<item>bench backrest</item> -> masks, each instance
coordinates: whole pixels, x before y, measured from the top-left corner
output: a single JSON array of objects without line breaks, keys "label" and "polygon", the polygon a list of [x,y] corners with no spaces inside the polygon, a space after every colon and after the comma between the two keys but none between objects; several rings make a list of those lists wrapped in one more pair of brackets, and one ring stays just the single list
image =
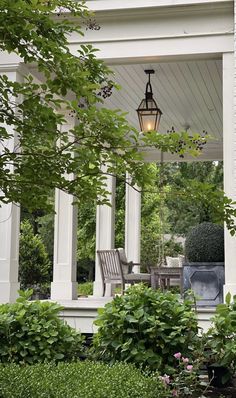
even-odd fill
[{"label": "bench backrest", "polygon": [[97,252],[99,260],[102,275],[104,282],[115,281],[119,282],[117,281],[123,282],[124,278],[121,263],[120,254],[118,250],[116,249],[112,249],[108,250],[98,250]]}]

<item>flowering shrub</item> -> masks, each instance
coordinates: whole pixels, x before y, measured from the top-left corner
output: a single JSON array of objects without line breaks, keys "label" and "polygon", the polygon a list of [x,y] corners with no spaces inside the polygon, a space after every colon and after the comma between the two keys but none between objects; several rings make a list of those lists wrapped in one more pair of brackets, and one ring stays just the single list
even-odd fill
[{"label": "flowering shrub", "polygon": [[204,384],[199,377],[199,372],[202,361],[201,357],[195,359],[193,364],[188,357],[184,357],[179,351],[173,355],[177,362],[175,367],[173,369],[171,375],[164,374],[164,375],[159,377],[163,383],[166,387],[166,389],[169,393],[169,397],[177,397],[181,398],[194,396],[199,398],[204,396],[204,394],[208,388],[208,384]]}]

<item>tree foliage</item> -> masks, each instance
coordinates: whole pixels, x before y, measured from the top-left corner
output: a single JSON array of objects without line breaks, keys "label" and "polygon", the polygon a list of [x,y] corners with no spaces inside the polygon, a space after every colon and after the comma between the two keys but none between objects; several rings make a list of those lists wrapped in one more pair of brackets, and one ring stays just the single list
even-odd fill
[{"label": "tree foliage", "polygon": [[33,228],[29,220],[25,220],[25,221],[21,223],[20,246],[19,255],[19,278],[22,288],[31,287],[36,284],[40,284],[44,283],[49,282],[50,278],[50,272],[51,264],[48,257],[45,247],[40,236],[33,233]]},{"label": "tree foliage", "polygon": [[189,163],[185,162],[181,163],[164,164],[161,167],[157,165],[157,170],[154,184],[159,187],[159,192],[162,192],[164,207],[167,211],[166,218],[166,232],[177,234],[186,234],[190,227],[205,222],[222,223],[225,219],[225,196],[222,188],[223,182],[223,171],[222,162],[195,162]]},{"label": "tree foliage", "polygon": [[[194,155],[198,154],[205,139],[196,134],[190,137],[186,132],[174,132],[164,136],[151,132],[140,139],[139,133],[128,124],[122,112],[110,110],[103,107],[103,97],[117,85],[111,80],[111,72],[104,64],[96,58],[96,50],[90,45],[80,45],[76,56],[70,53],[68,38],[73,32],[79,36],[84,34],[85,26],[90,15],[83,1],[67,0],[0,0],[0,50],[17,54],[28,69],[24,69],[24,80],[11,81],[6,75],[0,75],[0,142],[2,149],[0,156],[0,187],[2,192],[0,198],[4,202],[18,202],[30,209],[46,207],[48,194],[52,188],[59,188],[74,195],[80,201],[89,197],[95,199],[99,197],[102,204],[106,196],[105,177],[101,169],[101,165],[106,165],[106,173],[113,174],[127,170],[141,186],[148,177],[142,159],[140,147],[155,146],[165,151],[178,152],[182,157],[186,150]],[[18,137],[13,146],[8,146],[13,135],[14,130]],[[72,120],[74,125],[65,127],[67,122],[65,114]],[[41,81],[34,79],[35,70]]]}]

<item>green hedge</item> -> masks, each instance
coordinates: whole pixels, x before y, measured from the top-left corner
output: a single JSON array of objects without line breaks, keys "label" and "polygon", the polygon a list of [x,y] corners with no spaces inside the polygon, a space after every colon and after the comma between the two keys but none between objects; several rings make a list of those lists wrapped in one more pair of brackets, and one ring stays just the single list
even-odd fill
[{"label": "green hedge", "polygon": [[5,398],[112,398],[165,398],[167,393],[161,381],[142,375],[139,370],[130,365],[122,363],[117,363],[111,367],[102,363],[86,362],[51,364],[42,364],[22,366],[14,364],[10,365],[0,365],[0,397]]}]

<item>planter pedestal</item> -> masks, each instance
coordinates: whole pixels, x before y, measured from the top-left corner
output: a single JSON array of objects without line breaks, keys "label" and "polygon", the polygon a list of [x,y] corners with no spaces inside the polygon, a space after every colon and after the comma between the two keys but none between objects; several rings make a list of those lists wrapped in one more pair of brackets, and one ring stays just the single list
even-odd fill
[{"label": "planter pedestal", "polygon": [[197,298],[197,306],[215,306],[223,302],[223,287],[225,278],[224,269],[224,263],[189,263],[183,266],[184,291],[191,289],[196,294]]}]

